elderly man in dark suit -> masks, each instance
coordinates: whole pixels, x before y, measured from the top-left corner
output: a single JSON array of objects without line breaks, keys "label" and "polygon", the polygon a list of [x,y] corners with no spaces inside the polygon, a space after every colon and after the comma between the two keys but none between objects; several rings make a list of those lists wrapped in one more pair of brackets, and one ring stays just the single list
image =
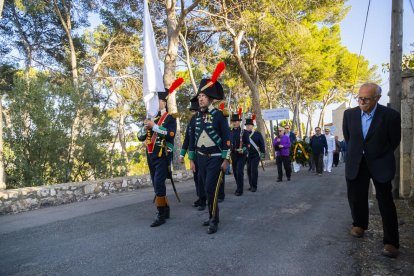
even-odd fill
[{"label": "elderly man in dark suit", "polygon": [[343,132],[348,148],[345,173],[347,184],[348,199],[351,211],[353,222],[351,233],[354,237],[362,237],[368,226],[369,209],[368,204],[368,194],[370,179],[372,179],[376,189],[376,196],[383,223],[383,239],[384,247],[381,255],[394,258],[398,255],[399,241],[398,225],[396,209],[392,195],[392,186],[391,181],[394,177],[396,169],[394,153],[401,140],[401,118],[399,113],[394,110],[378,104],[378,100],[381,96],[381,88],[375,83],[365,83],[360,87],[359,94],[357,98],[359,106],[345,111],[343,121]]}]

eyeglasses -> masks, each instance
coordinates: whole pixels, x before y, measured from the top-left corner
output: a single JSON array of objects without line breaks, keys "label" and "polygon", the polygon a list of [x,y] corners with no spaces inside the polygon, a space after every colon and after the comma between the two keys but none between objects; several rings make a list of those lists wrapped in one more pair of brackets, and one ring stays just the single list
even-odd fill
[{"label": "eyeglasses", "polygon": [[378,97],[379,96],[367,97],[357,97],[359,96],[355,97],[355,99],[359,102],[369,103],[370,102]]},{"label": "eyeglasses", "polygon": [[286,127],[288,128],[285,128],[285,130],[289,130],[291,128]]}]

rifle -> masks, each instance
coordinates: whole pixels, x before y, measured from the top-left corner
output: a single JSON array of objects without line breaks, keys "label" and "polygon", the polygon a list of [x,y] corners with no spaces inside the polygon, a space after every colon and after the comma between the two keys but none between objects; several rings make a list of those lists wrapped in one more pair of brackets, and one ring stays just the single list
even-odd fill
[{"label": "rifle", "polygon": [[245,124],[245,120],[246,120],[245,116],[243,112],[245,110],[246,104],[246,97],[244,100],[242,112],[242,122],[240,126],[241,130],[240,131],[240,139],[239,150],[242,150],[242,143],[244,131]]}]

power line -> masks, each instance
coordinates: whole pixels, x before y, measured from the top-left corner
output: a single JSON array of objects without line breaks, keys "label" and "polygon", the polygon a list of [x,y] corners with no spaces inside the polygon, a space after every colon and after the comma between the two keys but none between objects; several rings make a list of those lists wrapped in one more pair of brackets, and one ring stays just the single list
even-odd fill
[{"label": "power line", "polygon": [[413,0],[409,0],[413,13],[414,13],[414,7],[412,1]]},{"label": "power line", "polygon": [[362,51],[365,35],[368,18],[370,6],[371,0],[369,0],[367,9],[365,21],[363,33],[362,39],[359,52],[357,64],[356,70],[355,72],[353,84],[351,90],[351,94],[350,98],[349,103],[350,104],[353,97],[352,96],[352,92],[355,86],[358,72],[360,61],[360,59]]},{"label": "power line", "polygon": [[367,23],[369,12],[371,0],[369,0],[366,15],[364,27],[362,39],[360,48],[358,58],[357,66],[354,78],[353,86],[355,86],[357,75],[359,67],[360,59],[362,51],[364,41],[366,30]]}]

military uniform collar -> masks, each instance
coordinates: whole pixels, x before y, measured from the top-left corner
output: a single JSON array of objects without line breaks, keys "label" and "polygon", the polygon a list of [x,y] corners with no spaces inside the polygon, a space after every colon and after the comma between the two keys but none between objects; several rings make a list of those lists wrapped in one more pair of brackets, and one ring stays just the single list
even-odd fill
[{"label": "military uniform collar", "polygon": [[211,112],[214,108],[213,104],[210,104],[208,107],[208,112]]},{"label": "military uniform collar", "polygon": [[166,111],[165,107],[164,109],[160,110],[160,114],[163,115]]}]

